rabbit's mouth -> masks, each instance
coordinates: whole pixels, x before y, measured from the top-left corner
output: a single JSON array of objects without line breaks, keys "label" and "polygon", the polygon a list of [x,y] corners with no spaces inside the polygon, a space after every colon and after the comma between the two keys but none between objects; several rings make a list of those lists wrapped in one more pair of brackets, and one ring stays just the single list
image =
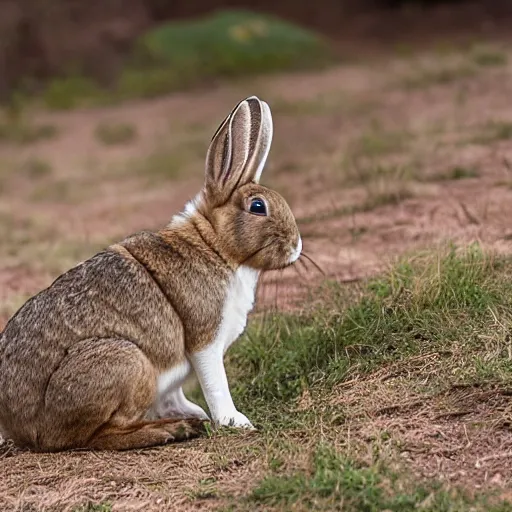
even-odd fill
[{"label": "rabbit's mouth", "polygon": [[288,264],[290,265],[294,263],[294,262],[298,260],[302,252],[302,240],[300,236],[300,234],[297,245],[293,250],[288,260]]}]

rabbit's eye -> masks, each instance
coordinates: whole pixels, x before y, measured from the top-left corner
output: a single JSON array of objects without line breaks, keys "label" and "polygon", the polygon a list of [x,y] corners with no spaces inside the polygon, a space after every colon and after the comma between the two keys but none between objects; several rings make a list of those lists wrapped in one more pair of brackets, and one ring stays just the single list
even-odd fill
[{"label": "rabbit's eye", "polygon": [[261,199],[259,198],[255,198],[251,200],[251,201],[249,209],[249,212],[256,215],[265,216],[267,215],[267,211],[265,202]]}]

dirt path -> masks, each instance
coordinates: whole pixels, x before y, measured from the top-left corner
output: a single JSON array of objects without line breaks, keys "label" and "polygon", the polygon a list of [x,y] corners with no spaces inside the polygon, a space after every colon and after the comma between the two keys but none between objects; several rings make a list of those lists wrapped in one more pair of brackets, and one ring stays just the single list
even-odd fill
[{"label": "dirt path", "polygon": [[[30,126],[43,123],[57,129],[56,137],[20,146],[8,141],[0,142],[0,325],[26,298],[51,282],[57,275],[109,243],[138,230],[163,226],[201,186],[205,151],[213,129],[233,104],[251,93],[268,100],[275,115],[275,140],[264,181],[284,194],[299,219],[306,251],[331,279],[353,281],[379,271],[398,255],[448,241],[464,242],[479,241],[503,253],[512,253],[512,77],[511,50],[496,45],[463,52],[454,49],[402,59],[392,55],[378,63],[342,66],[324,72],[270,77],[120,107],[58,114],[33,113]],[[214,477],[235,494],[260,472],[261,460],[249,454],[241,460],[235,442],[226,444],[227,456],[222,442],[196,441],[186,448],[178,446],[136,454],[96,455],[90,454],[36,455],[24,454],[11,457],[7,448],[0,456],[1,473],[0,506],[3,510],[72,510],[89,500],[99,502],[115,494],[119,500],[114,510],[162,510],[163,505],[183,510],[196,509],[197,482]],[[287,270],[282,276],[267,275],[259,291],[262,306],[291,304],[322,276],[305,260],[306,267]],[[94,133],[105,122],[131,127],[137,135],[125,143],[112,145]],[[231,452],[238,455],[225,466],[221,463]],[[201,510],[210,506],[202,501]],[[242,435],[239,444],[248,442]]]}]

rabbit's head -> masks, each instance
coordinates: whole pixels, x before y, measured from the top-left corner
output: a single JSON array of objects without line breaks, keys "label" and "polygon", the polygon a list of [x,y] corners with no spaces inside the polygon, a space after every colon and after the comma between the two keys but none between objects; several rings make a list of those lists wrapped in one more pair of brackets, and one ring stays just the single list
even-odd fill
[{"label": "rabbit's head", "polygon": [[283,269],[297,260],[301,254],[302,242],[296,222],[289,206],[280,194],[259,184],[260,179],[271,145],[273,129],[271,113],[268,104],[253,96],[241,101],[223,122],[213,136],[206,158],[206,176],[204,188],[197,198],[186,206],[184,216],[190,216],[197,211],[210,223],[215,233],[219,250],[237,263],[261,270]]}]

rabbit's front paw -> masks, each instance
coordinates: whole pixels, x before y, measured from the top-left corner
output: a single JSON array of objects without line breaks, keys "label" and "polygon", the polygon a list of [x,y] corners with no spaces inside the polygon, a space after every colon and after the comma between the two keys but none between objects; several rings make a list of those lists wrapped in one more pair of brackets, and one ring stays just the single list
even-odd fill
[{"label": "rabbit's front paw", "polygon": [[255,428],[246,416],[241,413],[237,411],[235,411],[228,415],[222,416],[216,420],[216,423],[221,426],[240,428],[243,428],[251,430],[255,430]]}]

